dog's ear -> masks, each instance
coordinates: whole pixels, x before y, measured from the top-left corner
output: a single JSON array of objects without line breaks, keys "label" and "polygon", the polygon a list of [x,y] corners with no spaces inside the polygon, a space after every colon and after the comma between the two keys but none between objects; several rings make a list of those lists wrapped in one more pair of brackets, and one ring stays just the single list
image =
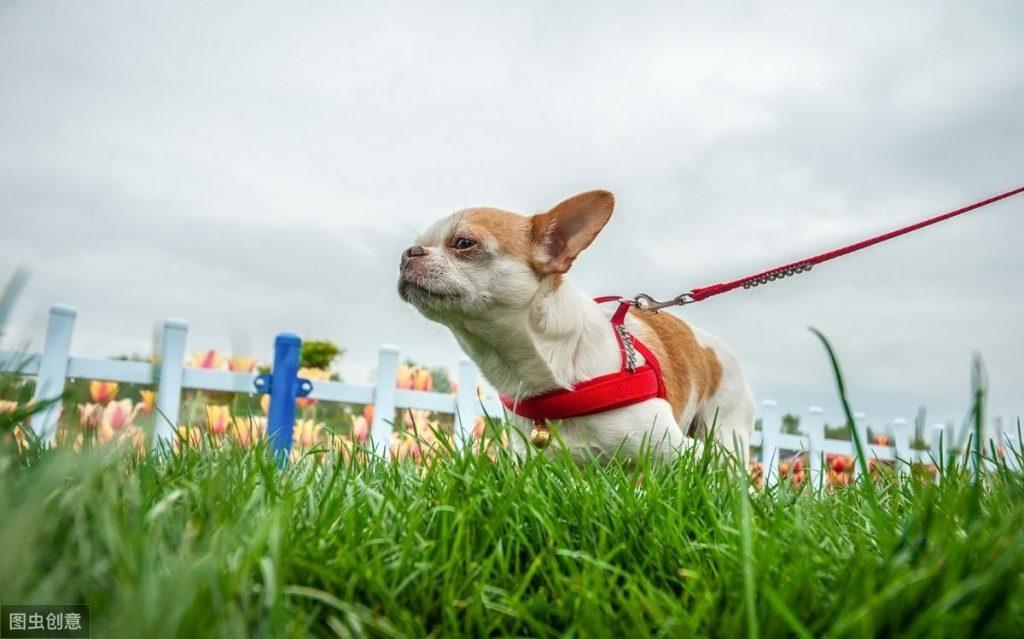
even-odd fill
[{"label": "dog's ear", "polygon": [[605,190],[593,190],[573,196],[558,204],[547,212],[533,216],[531,220],[535,253],[540,261],[542,270],[549,273],[564,273],[568,271],[576,257],[590,244],[608,221],[614,208],[614,194]]}]

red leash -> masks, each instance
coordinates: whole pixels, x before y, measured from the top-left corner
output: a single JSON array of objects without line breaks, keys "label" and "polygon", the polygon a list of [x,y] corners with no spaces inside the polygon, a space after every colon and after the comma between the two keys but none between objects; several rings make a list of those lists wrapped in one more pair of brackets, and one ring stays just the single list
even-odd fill
[{"label": "red leash", "polygon": [[1024,192],[1023,186],[989,198],[853,244],[745,277],[731,281],[693,289],[670,300],[659,302],[647,294],[641,293],[632,301],[633,305],[642,310],[656,311],[662,308],[693,303],[742,287],[751,288],[810,270],[813,266],[949,219],[983,207]]}]

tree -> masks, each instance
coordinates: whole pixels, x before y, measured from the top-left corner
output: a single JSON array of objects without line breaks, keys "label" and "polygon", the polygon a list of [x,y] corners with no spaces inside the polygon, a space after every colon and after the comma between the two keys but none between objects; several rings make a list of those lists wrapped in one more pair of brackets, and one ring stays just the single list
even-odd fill
[{"label": "tree", "polygon": [[323,370],[329,370],[334,361],[344,353],[344,349],[340,348],[332,342],[327,340],[309,340],[302,343],[300,363],[302,367],[309,368],[315,368]]},{"label": "tree", "polygon": [[800,420],[798,416],[788,413],[783,415],[781,422],[781,432],[784,434],[799,434],[800,430],[799,429]]}]

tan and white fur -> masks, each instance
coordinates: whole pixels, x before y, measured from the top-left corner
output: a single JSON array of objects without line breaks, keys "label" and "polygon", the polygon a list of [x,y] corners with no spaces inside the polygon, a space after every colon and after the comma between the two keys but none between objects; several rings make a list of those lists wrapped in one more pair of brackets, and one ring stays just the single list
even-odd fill
[{"label": "tan and white fur", "polygon": [[[615,200],[610,192],[599,190],[579,194],[538,215],[524,216],[494,208],[470,208],[438,220],[401,255],[399,295],[430,319],[446,325],[493,386],[508,397],[529,397],[619,370],[622,358],[609,318],[615,304],[600,305],[574,288],[565,275],[575,259],[594,239],[610,218]],[[735,357],[719,339],[665,312],[655,314],[631,309],[625,327],[651,349],[661,364],[667,388],[667,399],[652,399],[615,410],[562,421],[554,432],[576,459],[617,453],[633,458],[646,444],[663,455],[697,443],[688,434],[700,436],[713,425],[716,438],[731,451],[739,451],[745,459],[754,417],[753,399]],[[510,415],[528,433],[532,422]]]}]

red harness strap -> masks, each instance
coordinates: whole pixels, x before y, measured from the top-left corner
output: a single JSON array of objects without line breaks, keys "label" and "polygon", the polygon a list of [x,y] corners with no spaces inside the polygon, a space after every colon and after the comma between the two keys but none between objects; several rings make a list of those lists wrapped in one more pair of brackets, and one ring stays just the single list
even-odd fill
[{"label": "red harness strap", "polygon": [[[610,322],[619,344],[622,361],[621,370],[578,383],[571,389],[557,389],[534,397],[515,399],[501,395],[501,400],[507,409],[520,416],[537,421],[563,419],[588,415],[624,407],[654,398],[666,398],[666,389],[658,360],[648,348],[625,329],[624,320],[631,303],[616,296],[595,298],[598,303],[616,301],[620,303]],[[634,364],[636,351],[644,357],[645,363],[638,367]]]}]

